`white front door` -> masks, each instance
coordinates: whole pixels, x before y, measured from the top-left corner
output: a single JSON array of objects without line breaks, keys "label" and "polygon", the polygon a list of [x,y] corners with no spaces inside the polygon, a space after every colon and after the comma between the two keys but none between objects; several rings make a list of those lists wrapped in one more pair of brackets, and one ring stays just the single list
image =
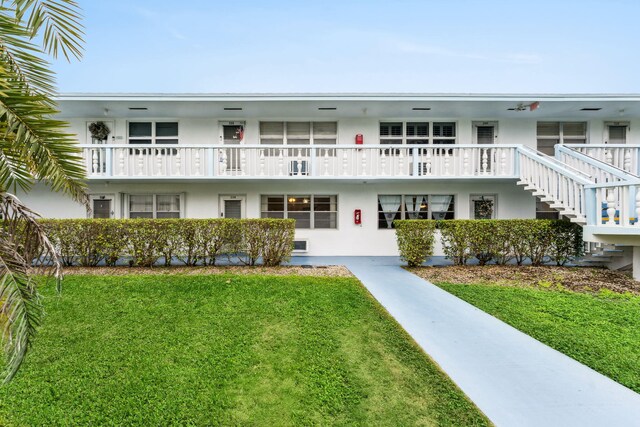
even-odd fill
[{"label": "white front door", "polygon": [[245,196],[235,195],[230,195],[228,196],[220,196],[220,218],[245,218]]}]

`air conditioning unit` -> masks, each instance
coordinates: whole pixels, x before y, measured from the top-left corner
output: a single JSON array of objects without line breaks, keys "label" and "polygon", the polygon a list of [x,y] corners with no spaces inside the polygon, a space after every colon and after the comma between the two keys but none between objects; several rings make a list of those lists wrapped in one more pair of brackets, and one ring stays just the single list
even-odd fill
[{"label": "air conditioning unit", "polygon": [[305,175],[305,176],[309,174],[309,163],[307,160],[303,160],[299,162],[296,160],[292,160],[289,164],[289,174],[290,176],[301,175]]},{"label": "air conditioning unit", "polygon": [[299,240],[294,240],[294,247],[293,252],[296,253],[306,253],[308,250],[308,240],[304,239],[297,239]]}]

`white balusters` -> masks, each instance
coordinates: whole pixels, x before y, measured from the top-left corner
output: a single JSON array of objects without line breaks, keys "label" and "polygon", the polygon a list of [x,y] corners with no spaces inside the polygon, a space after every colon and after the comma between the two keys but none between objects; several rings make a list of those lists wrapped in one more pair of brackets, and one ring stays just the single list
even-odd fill
[{"label": "white balusters", "polygon": [[[293,145],[284,147],[246,146],[212,146],[120,145],[95,147],[87,144],[83,149],[87,172],[90,177],[108,174],[119,177],[198,177],[227,176],[285,176],[297,179],[310,175],[311,168],[315,167],[316,176],[340,176],[349,178],[366,177],[404,177],[415,179],[422,177],[483,176],[488,174],[498,176],[510,176],[514,170],[515,147],[491,148],[479,146],[403,146],[383,145],[334,147],[318,146],[299,146]],[[497,162],[493,171],[491,162]],[[523,162],[522,169],[527,168]]]},{"label": "white balusters", "polygon": [[324,175],[327,176],[329,175],[329,150],[325,148],[324,151]]},{"label": "white balusters", "polygon": [[297,164],[296,170],[296,174],[297,176],[301,176],[303,174],[302,151],[303,150],[299,149],[298,148],[297,153],[296,166]]},{"label": "white balusters", "polygon": [[120,149],[119,152],[118,160],[119,168],[119,175],[125,175],[125,166],[124,149]]},{"label": "white balusters", "polygon": [[607,204],[606,203],[607,208],[606,210],[608,218],[607,225],[613,226],[615,224],[616,200],[613,189],[608,191],[606,200]]},{"label": "white balusters", "polygon": [[443,149],[444,153],[444,175],[450,175],[450,163],[449,150],[447,149]]},{"label": "white balusters", "polygon": [[225,175],[227,174],[228,162],[226,151],[227,150],[221,149],[219,150],[220,168],[220,173],[221,175]]},{"label": "white balusters", "polygon": [[146,150],[141,148],[139,149],[138,150],[138,158],[137,162],[138,170],[138,175],[141,176],[143,175],[144,158],[144,154],[142,153]]},{"label": "white balusters", "polygon": [[607,149],[606,151],[605,149],[605,162],[611,164],[613,164],[613,155],[611,151],[612,150]]},{"label": "white balusters", "polygon": [[200,149],[196,149],[195,152],[195,160],[194,158],[195,171],[196,175],[201,175],[201,169],[200,171],[201,164]]},{"label": "white balusters", "polygon": [[432,150],[430,149],[426,149],[425,164],[425,170],[424,174],[429,176],[432,175],[432,153],[431,155]]},{"label": "white balusters", "polygon": [[470,175],[470,170],[469,168],[470,164],[469,157],[469,153],[467,149],[463,149],[463,175]]},{"label": "white balusters", "polygon": [[240,175],[244,176],[245,174],[246,176],[246,154],[245,149],[241,148],[236,148],[236,152],[240,151],[239,152],[240,158]]},{"label": "white balusters", "polygon": [[176,175],[181,175],[181,163],[182,159],[181,154],[182,150],[177,150],[176,156],[175,157],[176,171]]},{"label": "white balusters", "polygon": [[488,160],[487,149],[485,148],[486,149],[482,149],[481,160],[481,172],[484,176],[485,175],[487,174]]},{"label": "white balusters", "polygon": [[396,173],[394,175],[398,176],[399,175],[404,175],[404,158],[405,160],[404,153],[405,149],[400,149],[399,152],[397,165],[398,163],[398,169]]},{"label": "white balusters", "polygon": [[630,150],[624,150],[624,159],[623,168],[624,170],[629,172],[633,169],[631,169],[632,160]]},{"label": "white balusters", "polygon": [[98,149],[92,149],[92,172],[94,175],[98,173],[99,163]]},{"label": "white balusters", "polygon": [[156,153],[156,168],[155,175],[158,176],[162,175],[162,154],[161,156],[162,149],[155,149]]},{"label": "white balusters", "polygon": [[260,176],[264,176],[265,174],[265,160],[264,149],[261,149],[260,152],[259,160],[260,166]]},{"label": "white balusters", "polygon": [[348,164],[348,154],[347,150],[343,150],[343,162],[342,160],[343,165],[342,170],[342,174],[343,176],[347,175],[348,171],[347,172]]},{"label": "white balusters", "polygon": [[640,226],[640,188],[636,187],[635,204],[635,224],[636,226]]}]

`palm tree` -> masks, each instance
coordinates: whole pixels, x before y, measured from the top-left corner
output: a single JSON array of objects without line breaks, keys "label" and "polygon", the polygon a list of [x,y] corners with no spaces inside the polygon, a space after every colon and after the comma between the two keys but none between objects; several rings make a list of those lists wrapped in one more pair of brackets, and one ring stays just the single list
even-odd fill
[{"label": "palm tree", "polygon": [[43,228],[36,220],[38,216],[8,191],[19,188],[27,192],[36,181],[44,182],[53,190],[65,193],[77,201],[86,203],[84,172],[79,151],[75,145],[72,135],[66,132],[64,122],[54,118],[56,114],[54,74],[46,58],[63,56],[68,60],[81,58],[82,52],[83,36],[79,6],[73,0],[0,0],[0,343],[5,357],[0,366],[2,378],[7,382],[16,374],[30,346],[43,313],[37,290],[38,271],[33,268],[34,260],[59,282],[61,278],[61,263]]}]

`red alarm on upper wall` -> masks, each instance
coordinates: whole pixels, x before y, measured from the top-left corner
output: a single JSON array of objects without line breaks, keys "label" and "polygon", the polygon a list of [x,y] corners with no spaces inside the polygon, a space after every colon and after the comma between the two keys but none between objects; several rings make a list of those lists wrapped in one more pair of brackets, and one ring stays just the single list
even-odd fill
[{"label": "red alarm on upper wall", "polygon": [[363,143],[363,135],[361,134],[356,134],[355,137],[355,143],[358,145],[362,145]]}]

